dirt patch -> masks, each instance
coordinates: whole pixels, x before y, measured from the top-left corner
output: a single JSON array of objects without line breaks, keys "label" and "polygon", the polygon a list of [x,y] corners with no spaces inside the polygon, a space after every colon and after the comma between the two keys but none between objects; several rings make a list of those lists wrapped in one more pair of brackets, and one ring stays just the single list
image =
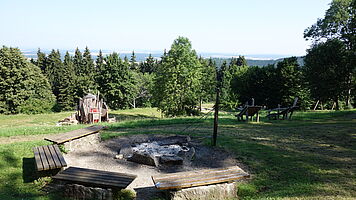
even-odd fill
[{"label": "dirt patch", "polygon": [[70,152],[64,156],[67,162],[68,166],[82,167],[86,168],[117,172],[134,174],[138,177],[127,187],[136,191],[138,199],[150,199],[161,196],[154,187],[154,185],[151,176],[155,175],[159,175],[176,172],[213,168],[235,166],[237,165],[244,168],[234,157],[234,155],[219,148],[210,147],[203,145],[201,139],[192,137],[189,144],[195,148],[195,155],[190,161],[184,161],[183,165],[179,165],[159,167],[150,166],[128,161],[124,159],[115,159],[115,156],[119,153],[121,148],[130,144],[148,141],[154,141],[166,138],[167,137],[171,137],[173,135],[134,135],[130,136],[122,136],[96,144],[86,146]]}]

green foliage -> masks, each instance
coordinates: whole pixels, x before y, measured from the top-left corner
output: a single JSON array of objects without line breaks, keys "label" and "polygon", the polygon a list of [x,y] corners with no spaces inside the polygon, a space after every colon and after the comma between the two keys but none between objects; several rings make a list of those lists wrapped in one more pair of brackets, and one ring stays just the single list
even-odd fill
[{"label": "green foliage", "polygon": [[54,104],[54,97],[51,91],[49,83],[38,67],[30,63],[26,59],[17,48],[8,48],[4,46],[4,47],[0,49],[0,71],[1,69],[0,77],[0,113],[33,113],[46,112],[50,111]]},{"label": "green foliage", "polygon": [[58,86],[59,93],[57,96],[57,102],[59,110],[64,111],[70,110],[74,110],[76,105],[76,101],[77,97],[75,96],[75,92],[76,88],[75,83],[76,78],[74,68],[72,57],[70,56],[68,52],[66,52],[61,70],[60,76],[58,78],[59,81]]},{"label": "green foliage", "polygon": [[202,102],[211,102],[215,100],[216,89],[217,85],[217,69],[215,63],[211,58],[208,60],[200,58],[199,60],[200,60],[202,67],[202,71],[201,86],[202,88],[200,93],[201,97],[200,97]]},{"label": "green foliage", "polygon": [[[333,41],[338,40],[342,41],[344,43],[345,47],[342,57],[346,56],[346,62],[336,63],[340,66],[343,65],[347,65],[346,68],[352,68],[347,74],[343,74],[346,79],[346,84],[347,90],[345,96],[346,107],[349,107],[352,93],[356,94],[351,90],[354,90],[356,70],[356,4],[356,0],[333,0],[330,5],[330,8],[326,12],[324,18],[318,19],[317,23],[308,28],[304,32],[304,36],[307,40],[312,38],[316,44],[325,42],[325,40],[329,40]],[[334,96],[334,100],[338,105],[338,103]],[[334,86],[335,90],[338,87]],[[342,91],[344,88],[341,88]]]},{"label": "green foliage", "polygon": [[154,86],[153,84],[153,80],[154,74],[137,72],[132,72],[133,78],[136,82],[135,87],[134,89],[136,93],[134,95],[134,108],[139,107],[150,107],[152,104],[152,91]]},{"label": "green foliage", "polygon": [[253,97],[255,101],[255,105],[264,105],[270,108],[277,107],[279,103],[283,106],[289,106],[292,104],[295,97],[299,97],[298,106],[304,109],[308,109],[310,106],[310,93],[305,81],[302,69],[299,65],[295,56],[290,58],[287,58],[277,64],[277,68],[271,65],[262,68],[242,66],[238,67],[236,72],[234,75],[232,83],[232,90],[235,94],[240,102],[249,102]]},{"label": "green foliage", "polygon": [[130,69],[133,71],[138,71],[139,66],[136,59],[136,56],[133,50],[130,60]]},{"label": "green foliage", "polygon": [[201,65],[197,57],[196,52],[192,49],[190,41],[187,38],[179,37],[173,43],[168,53],[162,57],[161,64],[158,66],[155,79],[154,97],[159,109],[167,116],[173,116],[191,114],[195,114],[195,106],[198,104],[200,95],[198,94],[201,90],[201,80],[202,72]]},{"label": "green foliage", "polygon": [[135,191],[127,189],[123,189],[119,191],[118,190],[117,195],[116,193],[114,199],[119,200],[134,200],[136,198],[136,194]]},{"label": "green foliage", "polygon": [[155,72],[155,70],[157,66],[157,60],[154,59],[150,53],[149,56],[145,61],[140,63],[140,72],[143,73],[150,73],[150,74],[154,72]]},{"label": "green foliage", "polygon": [[98,68],[97,81],[99,90],[106,99],[106,103],[113,109],[122,109],[131,107],[132,103],[137,92],[137,86],[133,74],[129,69],[130,64],[126,61],[122,61],[118,54],[114,52],[106,57],[105,58],[105,63],[100,64],[100,68]]},{"label": "green foliage", "polygon": [[303,109],[310,108],[310,92],[304,83],[305,79],[302,70],[299,65],[296,57],[289,57],[291,58],[286,58],[281,62],[277,63],[276,74],[277,75],[276,80],[277,87],[279,90],[279,100],[282,106],[290,106],[294,99],[297,97],[299,98],[298,102],[298,106]]},{"label": "green foliage", "polygon": [[345,46],[340,40],[334,39],[323,43],[315,44],[312,48],[308,50],[308,53],[305,58],[305,70],[311,90],[313,97],[324,102],[331,100],[335,102],[338,110],[338,101],[342,99],[344,94],[348,91],[348,76],[352,70],[351,66],[347,64],[346,55],[347,57],[346,50]]},{"label": "green foliage", "polygon": [[89,49],[86,46],[84,53],[82,54],[78,48],[76,49],[75,54],[73,60],[74,68],[76,76],[76,80],[75,82],[76,88],[76,97],[80,98],[84,96],[91,91],[93,92],[97,87],[94,78],[95,75],[94,62],[91,57]]},{"label": "green foliage", "polygon": [[236,64],[236,59],[233,58],[229,65],[225,62],[222,65],[219,72],[219,76],[218,81],[219,79],[220,99],[220,103],[222,108],[229,109],[233,109],[237,107],[239,102],[236,93],[233,92],[232,83],[233,85],[233,78],[238,70],[238,66]]}]

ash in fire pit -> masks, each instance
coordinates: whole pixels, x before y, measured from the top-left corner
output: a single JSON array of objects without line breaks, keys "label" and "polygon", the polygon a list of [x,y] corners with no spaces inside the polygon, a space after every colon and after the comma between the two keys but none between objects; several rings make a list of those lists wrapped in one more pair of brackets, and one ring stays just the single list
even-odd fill
[{"label": "ash in fire pit", "polygon": [[189,157],[191,158],[194,153],[194,147],[188,147],[190,139],[189,137],[179,137],[175,136],[161,141],[146,142],[137,144],[121,149],[120,152],[128,161],[136,162],[137,163],[149,165],[157,167],[161,165],[179,165],[183,164],[183,160]]}]

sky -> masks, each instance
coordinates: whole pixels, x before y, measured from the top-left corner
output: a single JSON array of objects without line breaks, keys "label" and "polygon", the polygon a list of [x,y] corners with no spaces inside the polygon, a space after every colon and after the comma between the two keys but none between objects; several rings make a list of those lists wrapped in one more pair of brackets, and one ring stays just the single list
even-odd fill
[{"label": "sky", "polygon": [[305,29],[315,23],[318,18],[322,18],[331,0],[192,0],[103,0],[99,1],[85,0],[63,0],[59,1],[37,0],[0,0],[0,45],[16,47],[23,49],[64,49],[69,50],[78,47],[82,49],[87,46],[91,49],[99,49],[120,51],[153,52],[161,52],[165,49],[169,49],[174,40],[179,36],[188,37],[197,52],[206,53],[224,53],[242,55],[254,54],[303,55],[311,43],[302,38]]}]

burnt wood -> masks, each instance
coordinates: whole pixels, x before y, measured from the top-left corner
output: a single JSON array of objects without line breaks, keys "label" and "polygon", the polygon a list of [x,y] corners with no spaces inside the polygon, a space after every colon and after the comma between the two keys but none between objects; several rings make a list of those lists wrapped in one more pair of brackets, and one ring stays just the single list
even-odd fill
[{"label": "burnt wood", "polygon": [[52,177],[54,179],[81,184],[83,185],[90,186],[106,188],[126,188],[136,177],[136,175],[106,171],[74,167],[70,167],[63,171]]},{"label": "burnt wood", "polygon": [[44,146],[34,147],[33,149],[36,165],[38,171],[42,171],[46,170],[57,169],[68,166],[67,165],[63,156],[59,150],[58,146],[56,145],[48,145]]},{"label": "burnt wood", "polygon": [[240,168],[236,166],[225,168],[220,168],[205,170],[190,171],[186,172],[173,173],[165,175],[157,176],[151,176],[156,188],[161,190],[189,188],[190,187],[207,185],[226,182],[229,182],[241,179],[248,178],[249,174],[245,172]]},{"label": "burnt wood", "polygon": [[48,141],[52,142],[56,144],[61,144],[65,142],[66,142],[83,137],[91,134],[96,133],[105,128],[104,126],[90,126],[88,127],[60,134],[52,135],[45,138],[44,139]]}]

